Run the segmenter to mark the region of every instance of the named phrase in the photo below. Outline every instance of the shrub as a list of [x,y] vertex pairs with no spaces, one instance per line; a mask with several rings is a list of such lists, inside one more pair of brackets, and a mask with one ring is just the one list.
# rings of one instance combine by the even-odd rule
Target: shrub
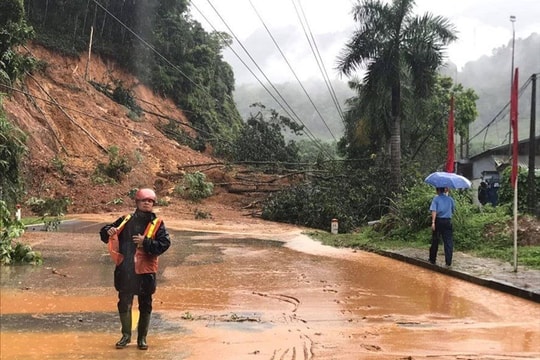
[[[518,174],[518,212],[525,212],[529,211],[528,204],[529,187],[528,180],[528,170],[520,167]],[[513,205],[514,191],[510,183],[511,173],[511,167],[507,167],[502,173],[499,190],[498,191],[499,199],[499,204],[504,204]],[[540,176],[535,176],[535,184],[536,200],[540,199]],[[533,213],[534,215],[534,208]]]
[[92,176],[94,183],[99,183],[106,182],[103,176],[113,181],[121,181],[122,177],[126,174],[130,172],[132,168],[127,157],[125,156],[120,156],[118,147],[112,145],[109,149],[109,162],[106,164],[99,162]]
[[183,182],[179,184],[175,187],[175,193],[176,193],[183,197],[193,201],[199,201],[212,195],[214,186],[211,182],[206,182],[206,175],[201,172],[195,172],[193,173],[187,173],[184,177]]
[[8,203],[8,206],[12,206],[16,203],[23,188],[23,180],[21,174],[21,169],[22,159],[27,150],[25,144],[27,137],[20,129],[12,124],[5,116],[2,106],[1,97],[0,98],[0,188],[0,198]]
[[44,225],[45,231],[57,231],[61,221],[60,218],[64,216],[67,212],[67,207],[70,205],[71,201],[68,197],[52,198],[45,199],[32,197],[26,201],[26,205],[29,206],[30,210],[42,218]]
[[[504,206],[493,207],[489,206],[479,207],[473,204],[472,199],[473,193],[469,190],[452,190],[451,195],[456,203],[456,211],[452,219],[454,243],[456,250],[474,250],[486,246],[494,248],[502,246],[508,246],[510,242],[508,227],[508,209]],[[430,225],[431,219],[429,208],[432,199],[435,195],[433,187],[421,183],[404,190],[403,196],[399,200],[392,203],[393,209],[382,220],[380,225],[375,228],[380,233],[405,241],[416,241],[420,236],[426,239],[427,244],[430,240]]]
[[5,202],[1,200],[0,201],[0,263],[6,265],[17,263],[21,263],[42,264],[42,257],[40,253],[32,250],[31,246],[20,242],[13,241],[24,233],[24,226],[20,221],[11,219],[11,215]]
[[262,215],[264,219],[296,224],[329,231],[332,219],[337,218],[339,225],[338,232],[343,233],[351,231],[371,220],[377,219],[388,210],[388,200],[385,183],[379,180],[388,178],[385,168],[376,166],[365,169],[352,169],[347,166],[334,166],[323,169],[330,175],[326,177],[313,177],[310,181],[294,186],[273,194],[264,201]]
[[121,81],[115,81],[116,88],[112,92],[111,98],[116,102],[127,107],[137,117],[142,116],[142,109],[137,103],[133,91],[124,87]]

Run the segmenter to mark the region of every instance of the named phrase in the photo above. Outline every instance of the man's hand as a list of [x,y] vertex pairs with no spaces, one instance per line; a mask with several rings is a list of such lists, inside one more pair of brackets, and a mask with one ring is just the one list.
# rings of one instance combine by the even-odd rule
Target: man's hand
[[114,227],[112,227],[107,230],[107,234],[110,236],[112,236],[117,233],[117,229]]
[[144,235],[138,234],[132,237],[133,242],[137,245],[138,248],[142,247],[143,242],[145,238]]

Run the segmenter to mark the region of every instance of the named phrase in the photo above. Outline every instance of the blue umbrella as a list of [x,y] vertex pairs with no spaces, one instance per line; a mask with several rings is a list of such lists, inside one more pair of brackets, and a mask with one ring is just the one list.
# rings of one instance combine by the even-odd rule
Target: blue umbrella
[[424,181],[426,183],[438,188],[464,189],[471,188],[471,183],[468,179],[463,176],[454,173],[444,172],[435,172],[427,176]]

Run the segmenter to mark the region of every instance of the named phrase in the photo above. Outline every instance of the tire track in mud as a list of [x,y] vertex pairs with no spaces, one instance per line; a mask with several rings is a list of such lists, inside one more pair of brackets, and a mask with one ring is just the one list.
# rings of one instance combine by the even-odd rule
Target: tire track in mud
[[275,295],[271,294],[267,294],[253,291],[252,294],[257,295],[262,297],[266,297],[276,299],[280,301],[283,301],[292,304],[294,307],[292,311],[293,313],[296,312],[300,304],[300,300],[292,296],[280,294]]
[[[300,343],[283,349],[279,348],[274,350],[270,360],[310,360],[314,358],[314,343],[312,339],[300,329],[295,329],[300,332],[299,339]],[[306,320],[301,319],[296,316],[296,312],[302,302],[297,298],[292,296],[281,294],[269,294],[258,292],[252,292],[252,294],[263,297],[269,298],[288,303],[293,305],[292,315],[285,315],[285,321],[292,324],[297,323],[307,324]]]
[[[289,347],[285,349],[275,349],[272,356],[269,360],[310,360],[314,359],[313,346],[313,342],[309,336],[305,335],[301,335],[300,338],[302,340],[302,344],[297,346]],[[301,349],[297,351],[297,347]]]

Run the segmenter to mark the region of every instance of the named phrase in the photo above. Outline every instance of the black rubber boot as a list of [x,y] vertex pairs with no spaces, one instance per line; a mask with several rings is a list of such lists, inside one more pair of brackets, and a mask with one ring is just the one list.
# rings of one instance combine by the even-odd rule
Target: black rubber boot
[[125,348],[131,341],[132,318],[132,315],[130,310],[129,312],[123,313],[119,313],[122,326],[121,333],[122,331],[122,336],[120,340],[116,343],[116,348],[119,349]]
[[147,350],[148,346],[146,342],[146,337],[148,332],[150,321],[151,314],[149,313],[140,313],[140,316],[138,324],[138,332],[137,343],[138,349],[143,350]]

